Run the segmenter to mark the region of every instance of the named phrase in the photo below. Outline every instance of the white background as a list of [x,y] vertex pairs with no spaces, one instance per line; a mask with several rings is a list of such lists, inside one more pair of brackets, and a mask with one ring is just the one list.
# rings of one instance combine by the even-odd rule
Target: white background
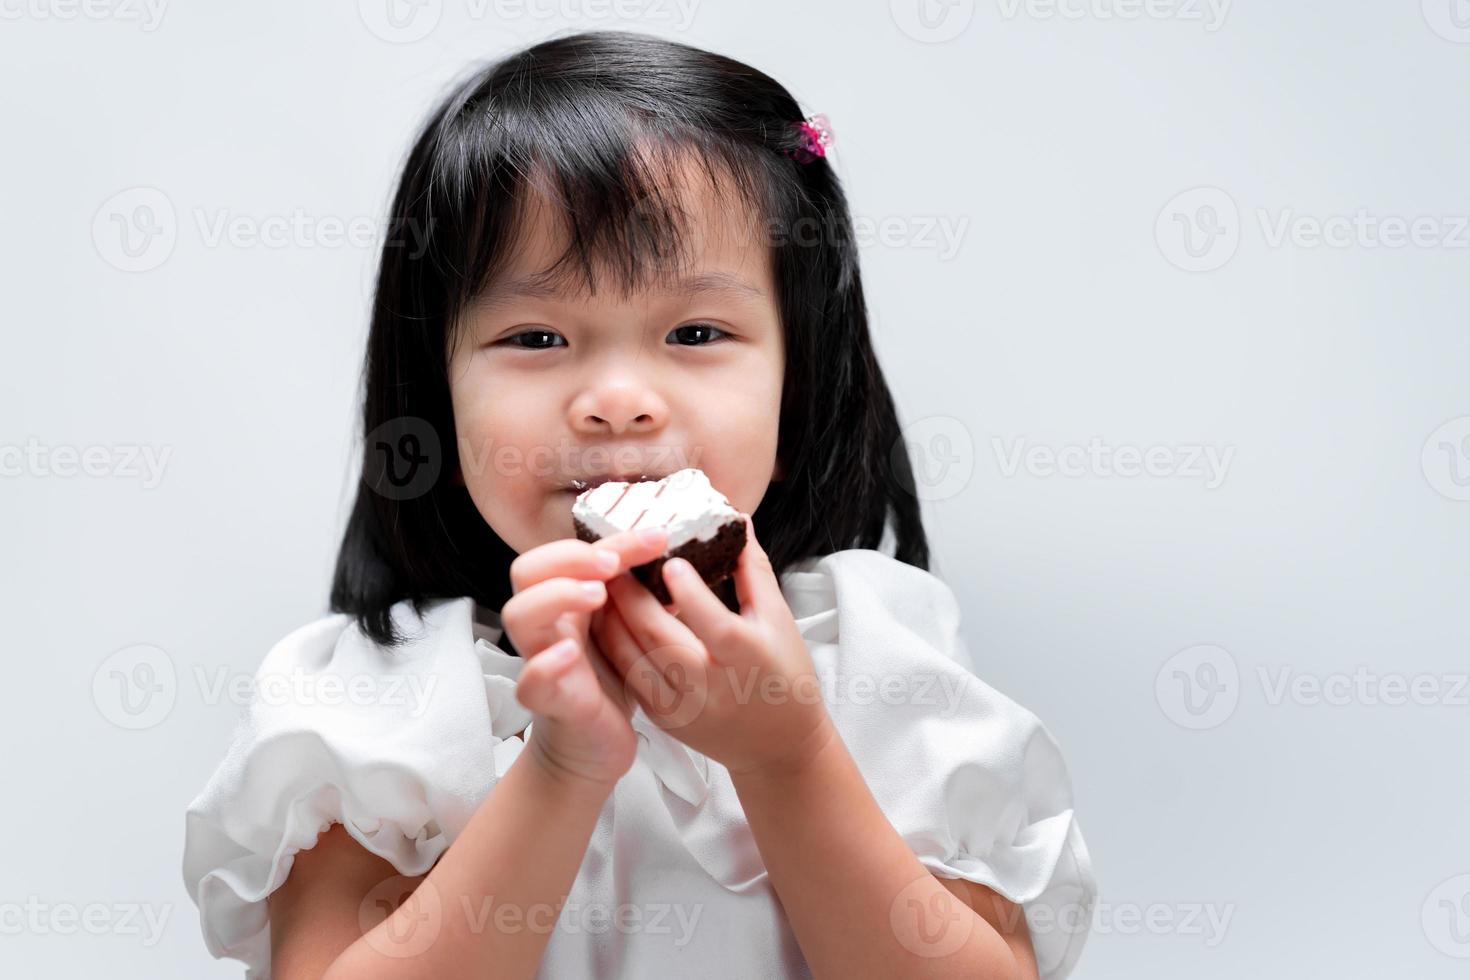
[[[1470,5],[1461,0],[1153,2],[809,3],[715,0],[601,6],[568,0],[493,6],[430,2],[392,29],[384,1],[138,4],[0,0],[0,268],[4,268],[4,386],[0,386],[5,662],[0,969],[7,976],[232,977],[239,965],[207,958],[180,870],[184,808],[222,756],[239,705],[210,696],[197,678],[248,677],[277,638],[321,614],[353,480],[352,438],[374,248],[335,241],[326,220],[376,227],[412,131],[442,88],[474,64],[571,26],[648,30],[728,53],[773,74],[837,131],[834,161],[872,238],[862,254],[879,350],[920,461],[935,468],[926,511],[939,573],[956,588],[981,676],[1040,715],[1062,746],[1103,893],[1078,978],[1464,977],[1470,955],[1467,735],[1470,515],[1469,129]],[[158,648],[176,681],[145,728],[126,730],[98,670],[136,643]],[[100,936],[20,921],[25,903],[114,909]],[[1104,449],[1166,447],[1153,475],[1124,476],[1079,454],[1095,438]],[[296,214],[312,229],[277,243],[212,234],[217,222],[268,231]],[[1434,704],[1384,704],[1378,685],[1423,677]],[[1417,244],[1342,223],[1360,213],[1378,223],[1424,219]],[[103,475],[59,475],[68,448],[104,447]],[[1230,456],[1218,481],[1188,471],[1189,446]],[[159,479],[121,464],[130,446],[167,454]],[[163,229],[132,257],[123,251],[119,219]],[[1055,472],[1020,446],[1083,461],[1080,473]],[[126,907],[165,917],[161,935],[123,920]],[[1300,676],[1346,696],[1315,702]],[[1348,237],[1313,243],[1313,223]]]

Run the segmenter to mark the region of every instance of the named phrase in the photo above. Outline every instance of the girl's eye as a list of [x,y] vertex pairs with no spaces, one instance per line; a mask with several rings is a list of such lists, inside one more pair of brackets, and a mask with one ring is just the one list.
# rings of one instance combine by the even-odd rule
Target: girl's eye
[[708,346],[709,344],[698,339],[702,336],[706,337],[712,332],[721,336],[730,336],[718,328],[708,324],[689,324],[676,328],[670,336],[681,336],[680,345],[685,346]]
[[[544,350],[556,345],[552,343],[545,343],[541,341],[562,339],[560,335],[548,330],[536,329],[522,332],[508,337],[496,343],[529,350]],[[525,344],[515,343],[524,338],[533,338],[532,342]]]
[[[496,342],[496,346],[509,346],[517,349],[530,350],[544,350],[565,345],[565,340],[558,334],[548,329],[533,329],[518,333]],[[726,332],[709,324],[688,324],[675,329],[669,336],[680,338],[674,342],[681,346],[708,346],[722,338],[729,336]]]

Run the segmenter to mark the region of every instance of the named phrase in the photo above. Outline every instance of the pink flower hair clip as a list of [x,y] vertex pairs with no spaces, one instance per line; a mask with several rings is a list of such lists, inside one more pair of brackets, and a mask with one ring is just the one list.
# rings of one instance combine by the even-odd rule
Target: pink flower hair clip
[[792,124],[801,136],[802,145],[787,151],[789,155],[804,164],[827,155],[829,148],[834,145],[835,137],[826,114],[817,114]]

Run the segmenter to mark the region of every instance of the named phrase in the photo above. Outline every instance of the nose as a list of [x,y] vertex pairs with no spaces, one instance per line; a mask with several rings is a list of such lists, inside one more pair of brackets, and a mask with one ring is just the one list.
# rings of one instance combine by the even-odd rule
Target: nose
[[585,389],[574,400],[571,407],[572,427],[580,433],[590,435],[621,435],[626,433],[641,434],[659,430],[667,421],[668,407],[658,393],[644,383],[626,378],[605,380]]

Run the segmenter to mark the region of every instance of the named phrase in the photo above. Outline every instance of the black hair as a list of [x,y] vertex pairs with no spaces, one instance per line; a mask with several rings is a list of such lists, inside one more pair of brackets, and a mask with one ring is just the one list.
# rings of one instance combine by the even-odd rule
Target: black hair
[[[463,485],[450,478],[460,467],[446,363],[460,315],[503,266],[530,185],[553,191],[569,226],[570,246],[558,265],[576,263],[595,290],[592,265],[613,269],[623,290],[632,289],[668,264],[667,243],[678,241],[678,206],[662,193],[675,158],[700,161],[712,176],[720,175],[765,219],[786,355],[777,451],[785,476],[772,482],[752,519],[778,576],[800,560],[850,548],[877,549],[891,532],[894,558],[927,570],[929,553],[903,434],[871,341],[851,218],[839,180],[824,156],[800,162],[802,111],[783,85],[739,61],[680,43],[634,32],[596,31],[553,37],[484,66],[453,86],[427,119],[408,152],[386,224],[363,370],[361,478],[338,555],[330,598],[332,612],[350,613],[368,636],[389,647],[400,641],[389,610],[406,598],[419,616],[430,600],[467,596],[496,611],[512,595],[508,569],[516,554],[483,519]],[[406,482],[397,462],[412,463]]]

